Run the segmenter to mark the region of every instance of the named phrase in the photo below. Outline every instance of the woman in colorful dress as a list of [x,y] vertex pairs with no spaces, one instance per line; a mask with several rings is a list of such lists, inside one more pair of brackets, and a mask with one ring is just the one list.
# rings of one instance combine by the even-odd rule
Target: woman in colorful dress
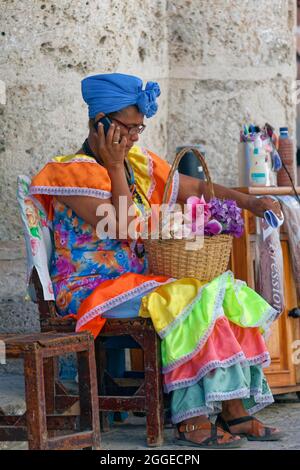
[[[90,330],[96,338],[108,317],[151,316],[155,329],[162,339],[161,348],[165,391],[171,393],[171,406],[172,420],[176,427],[177,442],[186,445],[223,448],[240,446],[244,436],[251,440],[278,440],[280,435],[279,431],[260,422],[251,415],[274,401],[262,369],[271,361],[263,338],[278,313],[243,282],[234,279],[231,272],[226,272],[207,284],[195,279],[175,279],[148,274],[146,257],[141,243],[129,237],[127,227],[140,214],[147,215],[154,204],[161,204],[170,165],[151,151],[137,145],[139,134],[145,129],[144,116],[151,118],[157,111],[156,99],[160,93],[159,84],[149,81],[145,88],[138,77],[120,74],[105,74],[88,77],[82,81],[82,95],[89,108],[89,135],[75,155],[54,157],[32,180],[30,192],[43,206],[54,233],[54,247],[51,272],[58,312],[62,315],[74,315],[77,321],[77,331]],[[280,217],[280,206],[268,197],[259,199],[214,184],[215,197],[235,200],[240,208],[246,208],[261,218],[266,210],[271,209]],[[168,202],[184,204],[189,196],[202,195],[209,200],[208,187],[204,181],[175,172]],[[117,236],[105,237],[99,227],[113,219]],[[110,118],[111,124],[107,133],[99,120],[105,116]],[[117,214],[105,216],[103,210],[113,206]],[[212,424],[208,417],[219,411],[216,424]],[[123,222],[123,213],[129,213],[127,221]]]

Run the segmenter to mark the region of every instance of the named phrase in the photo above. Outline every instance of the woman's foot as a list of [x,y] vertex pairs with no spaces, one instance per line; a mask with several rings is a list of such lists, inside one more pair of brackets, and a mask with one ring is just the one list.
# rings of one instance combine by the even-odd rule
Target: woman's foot
[[229,432],[236,436],[237,435],[245,437],[249,440],[266,441],[274,441],[278,440],[282,437],[282,433],[277,428],[264,425],[261,421],[247,414],[240,416],[225,415],[221,413],[217,416],[216,425],[220,427],[225,431]]
[[283,436],[277,428],[266,426],[257,419],[249,415],[245,409],[242,400],[238,399],[234,399],[232,400],[224,401],[222,404],[222,412],[217,416],[216,425],[221,427],[222,429],[235,435],[245,437],[249,440],[274,441],[278,440]]
[[236,448],[242,446],[243,440],[238,436],[233,436],[229,433],[214,425],[205,417],[195,417],[184,421],[178,424],[175,432],[178,445],[192,446],[197,447],[195,446],[211,448]]

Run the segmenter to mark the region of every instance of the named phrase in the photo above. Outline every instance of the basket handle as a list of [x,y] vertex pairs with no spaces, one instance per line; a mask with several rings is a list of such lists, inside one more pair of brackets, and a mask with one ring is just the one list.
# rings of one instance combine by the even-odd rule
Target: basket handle
[[179,151],[176,155],[171,167],[170,173],[169,173],[168,177],[164,191],[163,198],[163,203],[166,204],[167,195],[175,172],[178,168],[179,163],[185,154],[191,151],[195,154],[202,166],[207,182],[210,195],[211,198],[214,197],[214,190],[213,185],[207,165],[205,159],[203,155],[197,148],[193,147],[186,147]]

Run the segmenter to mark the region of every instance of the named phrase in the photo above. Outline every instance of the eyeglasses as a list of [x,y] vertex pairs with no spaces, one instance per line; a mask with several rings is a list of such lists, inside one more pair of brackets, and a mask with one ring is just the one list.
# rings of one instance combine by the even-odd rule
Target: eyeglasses
[[140,134],[145,130],[146,126],[147,125],[142,124],[137,126],[128,126],[122,122],[115,118],[108,115],[109,118],[114,121],[121,125],[127,129],[129,135]]

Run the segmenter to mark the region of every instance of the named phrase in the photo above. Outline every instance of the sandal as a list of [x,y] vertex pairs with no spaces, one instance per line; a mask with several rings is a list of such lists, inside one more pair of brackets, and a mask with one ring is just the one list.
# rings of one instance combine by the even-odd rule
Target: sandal
[[[243,439],[234,439],[231,433],[225,432],[212,423],[208,422],[209,423],[189,424],[181,424],[177,425],[177,431],[176,442],[178,445],[187,446],[209,448],[214,449],[223,448],[240,448],[244,441]],[[199,443],[187,439],[185,433],[189,433],[198,430],[210,430],[210,436]],[[217,443],[220,438],[224,442]]]
[[[257,419],[251,416],[244,416],[233,420],[225,421],[220,412],[217,417],[215,424],[226,432],[230,432],[232,435],[237,436],[245,437],[250,441],[276,441],[281,439],[284,433],[278,432],[272,432],[272,428],[264,425]],[[243,433],[241,432],[237,433],[233,433],[230,429],[231,426],[237,425],[243,423],[248,422],[252,420],[251,432]],[[258,431],[263,428],[265,433],[262,436]]]

